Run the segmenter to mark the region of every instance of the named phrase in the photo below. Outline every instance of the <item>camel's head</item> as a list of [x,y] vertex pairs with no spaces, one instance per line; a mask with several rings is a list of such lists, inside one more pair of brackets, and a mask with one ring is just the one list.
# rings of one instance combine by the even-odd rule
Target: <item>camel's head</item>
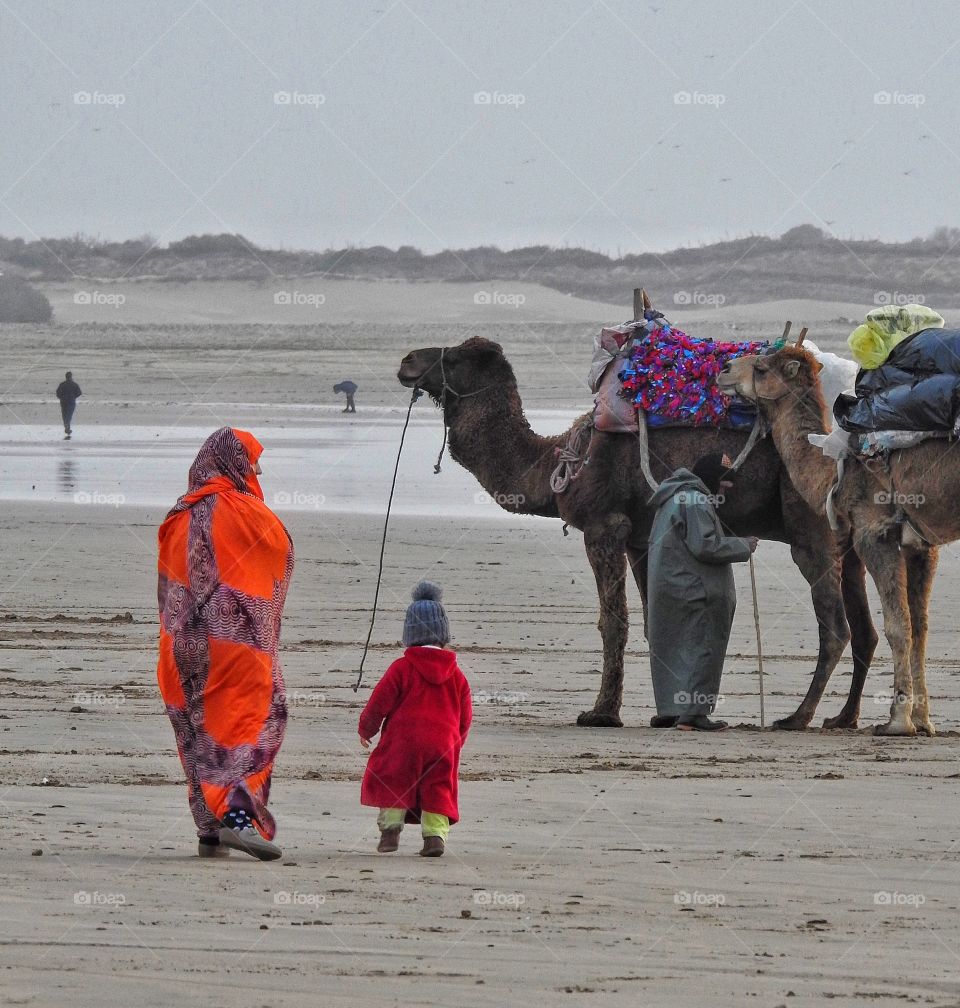
[[747,399],[761,403],[776,401],[790,394],[795,396],[817,385],[817,377],[822,366],[811,354],[799,347],[789,345],[771,354],[745,355],[730,361],[717,380],[720,388],[727,394],[737,393]]
[[513,373],[500,345],[482,337],[473,337],[456,346],[443,348],[437,347],[424,348],[412,351],[403,358],[398,373],[399,382],[408,388],[418,387],[427,392],[435,401],[440,402],[446,384],[448,402],[478,394],[494,385],[513,380]]

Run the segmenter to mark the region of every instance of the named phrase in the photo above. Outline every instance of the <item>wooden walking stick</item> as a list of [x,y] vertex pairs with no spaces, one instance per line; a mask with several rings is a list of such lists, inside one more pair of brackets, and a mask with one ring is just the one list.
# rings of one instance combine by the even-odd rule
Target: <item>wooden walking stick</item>
[[758,655],[759,671],[760,706],[760,716],[761,728],[765,728],[764,679],[763,658],[756,578],[752,553],[749,559],[749,565],[751,580]]

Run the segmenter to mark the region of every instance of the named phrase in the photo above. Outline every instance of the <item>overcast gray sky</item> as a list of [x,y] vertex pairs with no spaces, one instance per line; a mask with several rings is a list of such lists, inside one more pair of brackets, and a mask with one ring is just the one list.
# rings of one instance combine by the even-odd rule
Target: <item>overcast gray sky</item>
[[0,0],[0,233],[28,237],[84,233],[116,240],[149,232],[165,242],[199,231],[238,231],[262,245],[311,248],[361,244],[413,244],[429,250],[478,245],[571,244],[612,252],[660,249],[754,232],[774,235],[808,221],[844,237],[910,238],[941,224],[960,225],[960,5],[954,0],[809,0],[764,2],[573,0],[478,3],[413,0]]

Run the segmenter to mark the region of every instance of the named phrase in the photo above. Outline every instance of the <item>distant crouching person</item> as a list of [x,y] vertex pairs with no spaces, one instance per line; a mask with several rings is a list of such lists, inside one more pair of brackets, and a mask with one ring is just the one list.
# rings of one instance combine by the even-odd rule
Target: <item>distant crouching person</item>
[[350,380],[345,380],[333,386],[334,393],[337,394],[343,393],[346,397],[346,408],[341,412],[348,413],[356,413],[354,397],[358,388],[357,384]]
[[698,459],[691,471],[681,467],[663,482],[651,502],[657,510],[651,531],[648,554],[649,645],[657,716],[650,722],[653,727],[676,727],[687,730],[712,731],[727,728],[726,722],[710,720],[719,694],[723,665],[736,605],[736,595],[731,563],[748,561],[758,542],[754,536],[746,539],[724,536],[716,510],[719,495],[731,487],[728,457],[717,452]]

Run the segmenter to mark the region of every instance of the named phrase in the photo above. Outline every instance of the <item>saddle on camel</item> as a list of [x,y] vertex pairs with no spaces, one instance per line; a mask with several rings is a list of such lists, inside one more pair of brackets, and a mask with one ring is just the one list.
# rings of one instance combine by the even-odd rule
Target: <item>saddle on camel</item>
[[696,339],[670,324],[662,313],[646,307],[641,318],[616,327],[604,328],[594,342],[594,354],[589,381],[596,398],[594,425],[598,430],[616,433],[637,433],[639,411],[643,411],[648,426],[722,426],[738,429],[753,427],[758,414],[755,405],[737,395],[729,396],[721,391],[715,380],[730,361],[741,355],[761,353],[771,345],[767,341],[733,342]]
[[[758,441],[767,433],[761,413],[753,402],[730,389],[722,389],[717,380],[731,362],[740,357],[773,352],[785,345],[792,325],[787,321],[782,337],[776,341],[726,341],[692,337],[668,321],[662,313],[653,309],[645,292],[639,290],[640,300],[635,303],[636,319],[617,326],[603,328],[594,339],[594,352],[587,383],[596,396],[591,426],[601,432],[634,434],[641,443],[641,468],[649,486],[655,492],[658,485],[650,470],[646,428],[682,427],[750,430],[750,436],[730,468],[737,472]],[[822,352],[810,341],[805,345],[823,367],[823,386],[841,391],[851,386],[856,367],[834,354]],[[557,466],[558,485],[573,475],[569,467]],[[807,329],[801,330],[800,343],[804,341]]]

